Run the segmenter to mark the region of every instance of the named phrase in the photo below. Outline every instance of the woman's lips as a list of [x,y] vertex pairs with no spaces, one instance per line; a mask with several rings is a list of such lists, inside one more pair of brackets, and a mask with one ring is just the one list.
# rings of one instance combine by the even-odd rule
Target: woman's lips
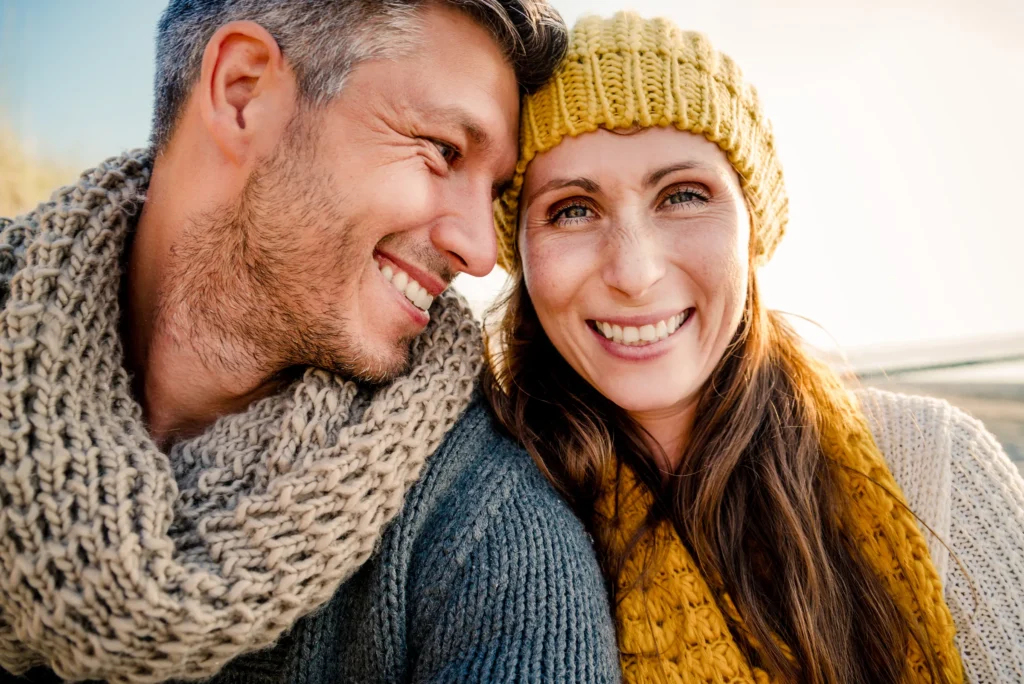
[[679,338],[680,332],[689,328],[696,313],[694,307],[686,310],[682,321],[674,332],[652,342],[642,342],[638,344],[627,344],[608,339],[602,331],[598,330],[594,321],[588,321],[588,327],[601,346],[610,354],[620,359],[632,361],[645,361],[659,357],[669,352],[675,340]]
[[695,311],[695,307],[689,307],[677,313],[658,319],[649,318],[645,319],[614,319],[606,321],[598,320],[589,320],[588,325],[605,339],[615,344],[626,347],[639,347],[653,345],[669,338],[685,325]]

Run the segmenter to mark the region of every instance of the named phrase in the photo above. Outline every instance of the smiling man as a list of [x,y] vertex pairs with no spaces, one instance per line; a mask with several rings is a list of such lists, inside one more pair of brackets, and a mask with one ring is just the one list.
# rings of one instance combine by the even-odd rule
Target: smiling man
[[593,552],[581,527],[525,455],[497,433],[473,391],[482,361],[480,333],[463,300],[446,289],[457,274],[485,275],[496,263],[492,203],[516,164],[519,96],[546,81],[565,50],[565,26],[545,0],[172,0],[158,27],[153,146],[108,160],[31,213],[0,224],[0,666],[31,681],[100,679],[135,683],[217,676],[223,682],[448,681],[609,681],[617,678],[610,618]]
[[[193,80],[180,72],[190,53],[197,10],[168,11],[162,24],[154,138],[158,152],[130,257],[128,303],[133,325],[128,347],[154,438],[164,443],[204,430],[218,415],[242,409],[254,399],[279,390],[286,369],[313,366],[373,382],[389,380],[406,369],[410,341],[427,327],[430,305],[460,271],[481,277],[491,270],[497,257],[490,209],[497,189],[511,176],[516,160],[518,84],[500,44],[474,17],[437,3],[414,13],[397,2],[378,10],[357,1],[367,15],[344,54],[319,16],[267,28],[253,21],[230,21],[217,28],[196,64],[199,86],[188,95],[176,92]],[[331,63],[346,60],[365,61],[343,76],[338,64],[331,84]],[[286,57],[292,44],[308,61]],[[504,42],[519,39],[507,26]],[[303,35],[319,26],[320,37]],[[492,8],[491,22],[504,18]],[[378,52],[391,58],[366,59]]]

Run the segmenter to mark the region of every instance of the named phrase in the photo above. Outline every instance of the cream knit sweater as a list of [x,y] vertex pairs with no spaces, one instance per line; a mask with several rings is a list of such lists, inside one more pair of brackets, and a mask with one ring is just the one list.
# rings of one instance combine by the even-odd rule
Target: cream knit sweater
[[942,400],[901,395],[875,390],[862,390],[857,395],[871,423],[875,438],[912,510],[934,533],[924,530],[936,567],[944,582],[946,599],[957,627],[957,639],[968,682],[1024,682],[1024,480],[993,436],[979,422]]

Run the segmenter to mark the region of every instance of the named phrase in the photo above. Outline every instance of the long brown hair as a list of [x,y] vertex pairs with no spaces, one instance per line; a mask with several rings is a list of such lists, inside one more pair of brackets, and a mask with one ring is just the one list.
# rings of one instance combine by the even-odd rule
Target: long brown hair
[[[543,331],[518,268],[512,274],[514,285],[501,304],[505,311],[497,334],[490,337],[483,389],[501,424],[520,442],[596,536],[594,507],[610,464],[627,464],[655,497],[655,506],[625,553],[664,520],[670,521],[714,592],[731,598],[748,639],[741,645],[751,663],[786,681],[878,684],[903,682],[910,640],[918,641],[933,682],[947,681],[928,636],[903,612],[842,527],[852,508],[850,497],[838,483],[837,467],[822,447],[837,437],[835,403],[849,396],[836,375],[809,354],[781,315],[762,308],[755,274],[752,270],[742,323],[701,394],[691,437],[676,471],[665,478],[639,424],[586,383],[562,358]],[[625,558],[602,558],[612,599]]]

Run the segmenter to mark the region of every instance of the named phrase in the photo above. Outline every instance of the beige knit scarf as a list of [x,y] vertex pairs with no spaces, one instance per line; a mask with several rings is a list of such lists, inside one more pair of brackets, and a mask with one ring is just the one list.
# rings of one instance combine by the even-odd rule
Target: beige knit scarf
[[222,418],[203,435],[162,454],[148,436],[139,405],[133,400],[118,335],[120,264],[133,216],[143,201],[152,162],[147,152],[139,151],[109,160],[57,193],[52,201],[13,222],[0,220],[0,273],[11,274],[0,321],[0,666],[15,674],[44,663],[64,678],[140,682],[211,676],[232,657],[270,645],[300,617],[323,603],[372,553],[385,525],[400,511],[406,491],[469,402],[481,363],[481,336],[463,300],[451,293],[436,300],[427,330],[412,344],[410,372],[386,387],[374,390],[312,368],[283,393],[257,402],[243,413]]

